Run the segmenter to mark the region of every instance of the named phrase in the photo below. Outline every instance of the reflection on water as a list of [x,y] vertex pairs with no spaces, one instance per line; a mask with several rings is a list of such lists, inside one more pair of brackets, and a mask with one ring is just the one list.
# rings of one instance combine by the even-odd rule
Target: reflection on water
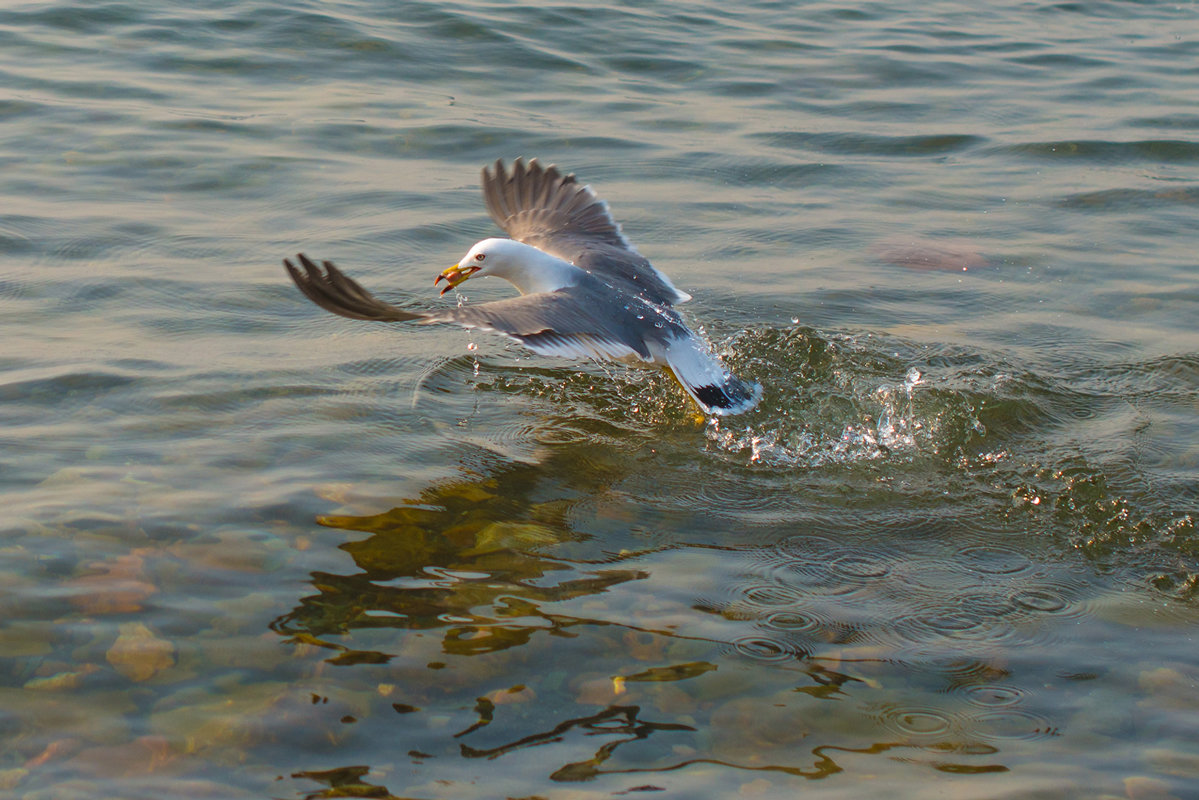
[[[369,538],[341,545],[363,572],[349,576],[318,574],[313,579],[321,594],[304,599],[300,608],[274,625],[281,632],[305,632],[314,636],[349,633],[357,628],[400,628],[416,630],[446,630],[440,645],[446,654],[473,655],[525,644],[535,630],[561,635],[576,622],[539,613],[539,605],[602,592],[612,585],[647,577],[636,570],[605,569],[586,577],[558,577],[569,565],[535,555],[537,549],[579,537],[564,526],[571,503],[560,500],[532,504],[527,495],[535,470],[524,466],[482,483],[444,484],[424,492],[417,505],[401,507],[370,517],[327,516],[320,518],[322,525],[372,533]],[[341,652],[333,663],[385,662],[391,657],[375,653],[358,653],[336,645]],[[494,609],[494,618],[478,614],[483,608]]]
[[[588,781],[603,776],[662,774],[701,764],[812,779],[837,774],[842,753],[870,755],[910,749],[934,754],[936,769],[963,775],[1004,771],[990,732],[973,741],[969,729],[984,722],[959,715],[952,727],[941,711],[897,707],[875,712],[882,674],[906,671],[886,664],[904,649],[877,639],[896,635],[881,619],[873,639],[866,624],[848,624],[853,611],[828,607],[834,597],[846,607],[857,585],[881,580],[891,594],[899,588],[887,565],[848,555],[830,560],[831,541],[806,537],[748,551],[704,549],[690,558],[768,563],[773,586],[749,575],[731,583],[743,600],[716,605],[683,595],[673,602],[640,585],[655,573],[635,565],[668,557],[669,552],[625,552],[590,561],[549,557],[558,544],[588,538],[568,525],[577,503],[558,497],[573,488],[554,478],[571,470],[552,461],[539,468],[516,466],[480,481],[437,485],[409,504],[377,515],[322,517],[322,524],[371,534],[343,546],[361,572],[348,575],[315,574],[312,581],[320,591],[272,626],[296,645],[326,648],[326,663],[341,666],[385,665],[393,682],[373,713],[386,717],[387,702],[404,717],[389,724],[392,745],[422,764],[454,754],[470,759],[516,758],[535,747],[538,766],[554,782]],[[865,704],[854,734],[838,721],[835,736],[813,708],[831,700]],[[948,608],[911,616],[929,641],[966,629]],[[297,774],[348,792],[370,791],[365,769]],[[955,661],[950,668],[962,693],[1003,670]],[[860,608],[888,609],[894,598],[857,596]],[[981,703],[1004,691],[1019,699],[1020,691],[991,683]],[[1028,737],[1051,726],[1029,714]],[[391,642],[386,649],[359,649],[359,639]],[[386,629],[410,631],[404,637],[380,636]],[[437,670],[436,681],[419,678],[420,670]],[[813,622],[827,612],[837,622]],[[518,684],[497,685],[499,675]]]
[[[366,671],[338,681],[378,686],[372,710],[355,720],[389,743],[373,748],[380,766],[295,774],[346,793],[408,790],[384,778],[401,751],[430,783],[455,759],[514,762],[509,769],[559,783],[606,779],[605,787],[654,787],[669,773],[672,787],[714,780],[730,789],[760,779],[781,790],[780,779],[833,777],[865,758],[885,760],[867,769],[888,773],[911,764],[955,776],[1051,771],[1056,743],[1087,708],[1078,686],[1115,677],[1110,664],[1099,674],[1080,672],[1069,654],[1113,633],[1082,565],[1047,561],[988,536],[946,541],[925,525],[864,534],[871,512],[838,535],[797,534],[740,545],[705,543],[703,533],[685,528],[657,532],[652,546],[616,550],[585,531],[615,513],[631,529],[663,521],[639,518],[638,506],[626,501],[598,507],[576,446],[555,447],[541,465],[515,464],[478,479],[436,484],[411,501],[378,515],[321,517],[322,524],[371,535],[342,545],[359,571],[313,574],[317,591],[272,626],[295,646],[324,648],[324,663]],[[1092,733],[1119,737],[1120,724]],[[608,473],[617,493],[623,476]]]

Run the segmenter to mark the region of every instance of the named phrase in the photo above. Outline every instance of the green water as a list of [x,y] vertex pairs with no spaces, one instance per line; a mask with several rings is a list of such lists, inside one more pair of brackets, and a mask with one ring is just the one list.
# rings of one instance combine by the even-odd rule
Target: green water
[[[582,798],[615,797],[1178,798],[1199,796],[1199,282],[1199,4],[1185,3],[785,4],[271,3],[9,4],[0,16],[0,626],[0,798]],[[420,310],[445,307],[431,281],[493,228],[478,193],[480,167],[520,155],[557,163],[597,189],[638,248],[696,300],[682,308],[737,372],[764,384],[762,405],[742,417],[700,420],[667,375],[538,357],[478,332],[346,321],[315,308],[288,282],[280,260],[299,251],[330,260],[388,300]],[[506,283],[466,284],[467,303],[511,295]]]

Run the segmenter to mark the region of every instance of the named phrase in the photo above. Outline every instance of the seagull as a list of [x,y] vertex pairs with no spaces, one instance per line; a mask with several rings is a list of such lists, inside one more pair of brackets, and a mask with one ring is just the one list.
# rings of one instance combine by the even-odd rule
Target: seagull
[[302,253],[297,255],[299,266],[284,258],[284,267],[301,292],[319,307],[351,319],[392,322],[447,323],[502,334],[541,355],[611,360],[666,368],[705,414],[724,416],[751,410],[761,397],[761,385],[732,375],[703,338],[688,328],[674,306],[691,300],[630,244],[604,201],[572,174],[564,174],[556,167],[516,158],[508,171],[501,159],[482,171],[482,190],[489,215],[510,238],[487,238],[475,243],[458,263],[439,273],[433,285],[445,281],[442,295],[471,278],[493,276],[508,280],[521,296],[434,312],[409,311],[378,299],[328,261],[318,266]]

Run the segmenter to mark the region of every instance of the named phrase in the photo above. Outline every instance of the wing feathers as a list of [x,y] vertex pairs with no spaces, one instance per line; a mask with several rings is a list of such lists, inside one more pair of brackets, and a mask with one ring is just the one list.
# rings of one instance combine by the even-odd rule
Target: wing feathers
[[679,290],[629,243],[612,216],[608,205],[588,186],[579,184],[573,174],[564,175],[554,166],[544,166],[535,159],[527,161],[517,157],[508,170],[501,159],[482,173],[483,196],[488,210],[495,222],[512,238],[564,259],[602,278],[614,287],[660,305],[686,302],[691,296]]
[[592,290],[580,292],[576,287],[556,292],[539,293],[458,308],[438,313],[410,312],[378,299],[327,260],[319,267],[303,254],[298,254],[300,268],[284,258],[284,266],[299,289],[318,306],[339,315],[354,319],[395,322],[418,320],[424,324],[447,323],[503,334],[542,354],[617,359],[633,357],[649,360],[650,354],[642,334],[630,320],[629,309]]
[[317,305],[335,314],[354,319],[384,321],[406,321],[426,318],[424,314],[409,312],[377,299],[353,280],[346,276],[329,261],[323,261],[324,272],[303,254],[298,254],[297,258],[303,268],[302,272],[287,259],[283,260],[285,268],[301,292]]
[[503,333],[533,349],[570,346],[579,350],[575,356],[622,358],[634,355],[645,360],[650,360],[650,354],[640,322],[630,310],[593,290],[574,286],[553,292],[538,293],[486,303],[465,306],[429,316],[428,322],[446,322]]
[[559,235],[585,234],[603,242],[631,250],[618,225],[609,214],[606,206],[589,187],[580,185],[573,174],[564,175],[553,165],[546,167],[535,159],[526,162],[518,157],[512,164],[510,173],[499,159],[491,169],[483,169],[483,192],[486,205],[493,220],[513,238],[526,243],[534,243],[528,240]]

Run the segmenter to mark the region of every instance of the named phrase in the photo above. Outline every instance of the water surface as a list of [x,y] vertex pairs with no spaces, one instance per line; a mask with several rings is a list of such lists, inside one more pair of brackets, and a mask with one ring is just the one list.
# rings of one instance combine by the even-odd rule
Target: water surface
[[[0,786],[14,797],[696,797],[893,796],[1186,798],[1199,793],[1199,604],[1199,283],[1199,23],[1195,2],[928,4],[905,11],[868,3],[608,4],[166,2],[10,5],[0,12],[0,371],[0,553]],[[494,229],[480,202],[478,169],[520,155],[557,163],[597,188],[640,250],[696,299],[684,309],[734,369],[764,384],[762,405],[744,417],[699,420],[667,376],[533,356],[481,333],[349,322],[313,307],[287,282],[279,260],[298,251],[328,259],[396,303],[439,309],[432,277]],[[479,280],[464,287],[470,302],[505,297],[511,289]]]

